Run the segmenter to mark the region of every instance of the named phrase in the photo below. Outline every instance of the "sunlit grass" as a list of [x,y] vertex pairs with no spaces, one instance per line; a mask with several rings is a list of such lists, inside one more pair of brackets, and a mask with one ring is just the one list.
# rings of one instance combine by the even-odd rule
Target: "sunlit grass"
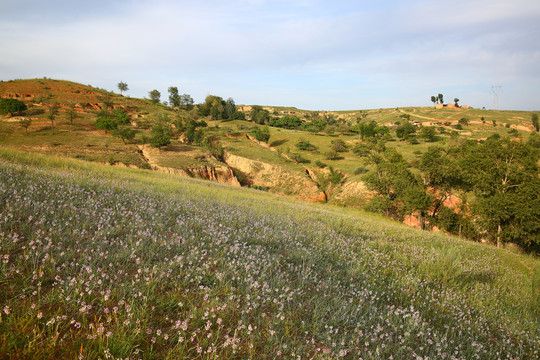
[[538,259],[436,234],[421,232],[359,211],[306,204],[260,192],[140,170],[124,169],[0,150],[0,353],[5,358],[103,358],[271,359],[276,358],[327,359],[332,358],[363,359],[428,357],[454,359],[535,358],[539,357],[538,301],[533,292],[538,282]]

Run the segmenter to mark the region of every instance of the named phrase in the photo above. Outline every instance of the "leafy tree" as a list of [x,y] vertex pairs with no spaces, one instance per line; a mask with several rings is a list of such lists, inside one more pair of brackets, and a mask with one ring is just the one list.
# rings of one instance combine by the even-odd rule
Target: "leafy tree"
[[171,140],[172,130],[168,124],[164,122],[159,122],[152,127],[151,132],[151,136],[149,140],[150,145],[159,149],[170,144]]
[[27,136],[28,133],[28,129],[30,126],[32,122],[33,121],[29,118],[24,118],[19,121],[20,126],[25,128],[25,132]]
[[23,111],[27,109],[27,106],[22,101],[15,99],[7,98],[9,99],[0,99],[0,114],[8,114],[12,116],[16,113]]
[[127,83],[120,81],[122,82],[119,82],[117,86],[120,91],[121,94],[121,96],[124,91],[128,91],[129,90],[128,85]]
[[169,105],[173,107],[180,107],[181,99],[180,94],[179,96],[178,88],[176,87],[172,87],[172,86],[168,88],[169,96]]
[[180,108],[185,110],[189,110],[193,109],[194,104],[194,100],[193,99],[190,95],[186,94],[184,94],[180,96]]
[[76,110],[75,111],[76,103],[74,102],[70,102],[68,107],[67,112],[70,122],[71,125],[73,125],[74,120],[79,117],[79,116]]
[[438,96],[437,96],[440,103],[441,104],[443,104],[443,94],[439,93]]
[[469,119],[467,118],[462,117],[464,118],[462,118],[457,122],[462,125],[467,126],[469,125]]
[[118,124],[125,125],[130,124],[131,118],[125,109],[119,109],[114,112],[115,121],[116,120]]
[[[272,119],[269,123],[270,126],[289,129],[295,129],[301,126],[302,125],[302,121],[298,117],[290,115],[284,115],[284,116]],[[262,110],[266,113],[265,114],[269,112],[266,110]]]
[[473,210],[479,217],[479,222],[488,237],[500,247],[503,242],[512,241],[524,246],[540,246],[540,226],[537,220],[540,216],[540,189],[538,175],[538,152],[526,143],[516,142],[505,139],[488,138],[485,142],[478,144],[474,142],[468,142],[462,152],[459,162],[462,175],[465,181],[464,188],[474,191],[476,201],[472,205]]
[[159,91],[155,89],[151,91],[150,90],[149,95],[150,99],[152,103],[157,104],[160,102],[160,97],[161,95]]
[[136,132],[131,127],[125,126],[121,126],[123,127],[120,127],[115,130],[111,131],[111,135],[121,138],[124,144],[126,144],[126,139],[127,141],[131,141],[135,138]]
[[459,106],[458,104],[459,100],[458,98],[454,98],[454,103],[456,107],[460,107]]
[[412,135],[416,132],[416,127],[408,121],[404,121],[403,123],[396,128],[396,135],[399,139],[403,140],[407,140]]
[[436,105],[438,101],[438,97],[434,96],[431,96],[431,102],[435,103],[433,104]]
[[263,109],[263,107],[258,105],[254,105],[251,109],[250,114],[251,120],[256,123],[259,124],[266,124],[270,122],[270,112],[267,110]]
[[435,127],[429,126],[425,126],[427,127],[422,127],[420,134],[420,137],[424,139],[425,139],[426,142],[433,142],[437,141],[437,139]]
[[94,123],[96,127],[97,128],[106,132],[108,132],[114,130],[118,128],[118,124],[117,120],[110,115],[102,115],[97,117],[99,118]]
[[268,127],[266,126],[262,127],[258,127],[255,129],[254,129],[252,133],[255,138],[259,141],[266,142],[267,144],[270,138],[270,132]]
[[51,105],[48,110],[47,117],[51,123],[52,134],[53,133],[54,135],[54,121],[56,117],[59,113],[59,104],[57,103],[55,103]]
[[302,125],[302,129],[309,132],[316,133],[320,131],[324,130],[327,124],[322,119],[318,118],[313,118],[312,120],[308,122],[304,122]]
[[537,132],[539,132],[540,130],[540,125],[538,117],[538,114],[534,113],[531,116],[531,120],[534,127]]

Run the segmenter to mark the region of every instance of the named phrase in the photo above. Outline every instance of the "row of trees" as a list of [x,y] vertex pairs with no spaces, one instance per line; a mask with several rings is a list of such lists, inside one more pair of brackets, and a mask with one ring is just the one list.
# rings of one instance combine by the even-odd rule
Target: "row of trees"
[[[440,94],[432,96],[431,96],[430,100],[436,105],[438,103],[443,104],[443,94],[438,93]],[[459,106],[458,104],[460,100],[456,97],[455,99],[454,97],[454,104],[457,108]]]
[[[420,173],[412,170],[410,166],[396,150],[384,147],[378,151],[364,151],[363,156],[368,156],[375,166],[375,170],[367,174],[364,178],[369,187],[378,193],[367,206],[368,210],[382,213],[400,221],[406,214],[415,214],[419,219],[420,225],[437,226],[452,233],[462,235],[475,240],[486,239],[500,246],[503,242],[513,242],[529,250],[540,250],[540,180],[538,176],[538,163],[540,150],[540,136],[534,135],[526,142],[515,142],[495,135],[482,142],[472,141],[456,141],[446,147],[432,146],[422,156],[418,169]],[[459,195],[460,203],[457,208],[447,208],[445,201],[452,195]]]

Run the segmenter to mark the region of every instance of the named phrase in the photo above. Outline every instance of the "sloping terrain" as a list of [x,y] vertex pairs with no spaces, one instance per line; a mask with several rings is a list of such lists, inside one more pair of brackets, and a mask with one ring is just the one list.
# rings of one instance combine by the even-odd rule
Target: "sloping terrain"
[[9,359],[91,358],[199,359],[278,358],[327,359],[331,358],[364,359],[421,357],[447,359],[538,359],[539,330],[540,274],[538,259],[445,236],[418,231],[357,211],[297,202],[261,192],[134,169],[128,169],[2,150],[0,159],[0,354]]

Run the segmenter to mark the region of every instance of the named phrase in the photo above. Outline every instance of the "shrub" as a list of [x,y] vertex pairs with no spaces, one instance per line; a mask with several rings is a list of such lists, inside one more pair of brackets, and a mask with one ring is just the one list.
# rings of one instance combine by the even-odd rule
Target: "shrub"
[[312,151],[316,150],[316,147],[309,142],[309,141],[302,139],[300,139],[295,145],[299,150]]
[[11,99],[7,98],[9,99],[0,99],[0,114],[9,114],[12,116],[16,113],[23,111],[27,109],[27,107],[22,101],[15,99]]
[[315,165],[319,167],[320,168],[325,168],[327,165],[321,161],[320,160],[316,160],[315,163]]
[[294,154],[290,154],[290,158],[297,163],[310,163],[310,160],[306,159],[299,154],[292,153]]
[[327,160],[336,160],[340,159],[340,156],[338,152],[334,150],[331,150],[325,154]]
[[337,140],[332,140],[331,145],[332,150],[336,151],[337,152],[346,152],[348,151],[348,147],[346,143],[343,140],[339,139],[335,139]]
[[361,167],[357,167],[354,171],[355,176],[356,175],[360,175],[368,172],[368,169],[363,166],[359,166]]

